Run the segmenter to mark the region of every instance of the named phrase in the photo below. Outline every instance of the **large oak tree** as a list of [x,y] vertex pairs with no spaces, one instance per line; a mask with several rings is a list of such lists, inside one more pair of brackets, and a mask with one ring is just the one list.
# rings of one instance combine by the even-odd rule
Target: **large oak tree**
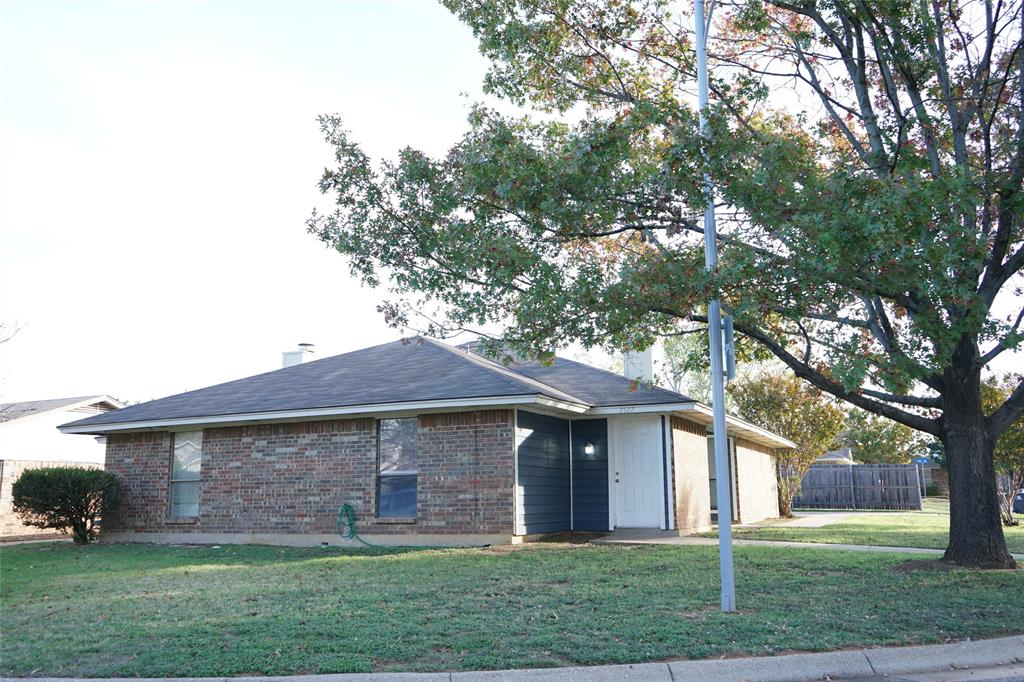
[[[1021,0],[816,0],[720,2],[712,30],[711,137],[700,136],[693,104],[693,21],[686,2],[651,0],[445,0],[445,4],[471,28],[491,66],[485,86],[529,113],[512,116],[479,106],[470,116],[470,131],[440,159],[407,148],[395,160],[373,164],[336,117],[324,117],[323,128],[338,162],[323,175],[321,189],[337,201],[334,210],[311,217],[311,231],[349,257],[352,269],[372,285],[389,285],[395,299],[383,307],[391,322],[406,324],[412,311],[441,310],[426,332],[497,325],[504,330],[502,342],[519,352],[540,354],[571,340],[612,348],[639,347],[704,320],[704,302],[717,294],[734,316],[736,329],[820,390],[942,440],[949,459],[951,496],[950,562],[981,567],[1012,566],[1000,526],[992,454],[995,441],[1024,411],[1024,383],[989,415],[981,409],[980,385],[983,368],[1020,341],[1024,153]],[[705,274],[695,208],[704,205],[704,173],[715,179],[721,224],[721,266]]]

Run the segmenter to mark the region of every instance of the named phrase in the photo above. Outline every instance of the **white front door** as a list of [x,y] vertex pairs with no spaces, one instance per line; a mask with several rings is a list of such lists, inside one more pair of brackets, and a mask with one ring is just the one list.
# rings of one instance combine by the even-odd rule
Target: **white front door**
[[612,488],[615,505],[615,526],[620,527],[644,527],[661,528],[663,524],[665,503],[664,497],[661,428],[661,418],[644,416],[609,419],[609,428],[612,444],[610,461]]

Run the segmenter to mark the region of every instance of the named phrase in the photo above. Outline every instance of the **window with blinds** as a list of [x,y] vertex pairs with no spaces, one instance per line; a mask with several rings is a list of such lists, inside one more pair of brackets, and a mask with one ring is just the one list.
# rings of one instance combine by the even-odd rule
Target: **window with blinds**
[[174,433],[173,452],[170,476],[170,518],[194,518],[199,516],[199,500],[202,453],[202,431],[190,431]]
[[418,418],[406,418],[402,419],[383,419],[378,421],[378,517],[399,517],[412,518],[416,516],[417,509],[418,445]]

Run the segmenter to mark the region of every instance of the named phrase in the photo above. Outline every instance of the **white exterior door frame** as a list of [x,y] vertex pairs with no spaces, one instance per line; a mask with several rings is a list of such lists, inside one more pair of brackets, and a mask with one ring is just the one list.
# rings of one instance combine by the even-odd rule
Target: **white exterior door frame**
[[665,464],[662,422],[660,414],[608,417],[609,459],[609,527],[644,527],[665,529]]

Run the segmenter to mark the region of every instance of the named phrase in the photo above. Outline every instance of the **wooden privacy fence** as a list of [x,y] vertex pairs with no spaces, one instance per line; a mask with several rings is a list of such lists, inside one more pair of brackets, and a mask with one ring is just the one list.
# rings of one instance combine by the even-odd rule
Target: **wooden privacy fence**
[[921,510],[921,489],[917,465],[871,464],[824,464],[812,466],[803,478],[800,494],[794,498],[793,507],[801,509],[872,509]]

